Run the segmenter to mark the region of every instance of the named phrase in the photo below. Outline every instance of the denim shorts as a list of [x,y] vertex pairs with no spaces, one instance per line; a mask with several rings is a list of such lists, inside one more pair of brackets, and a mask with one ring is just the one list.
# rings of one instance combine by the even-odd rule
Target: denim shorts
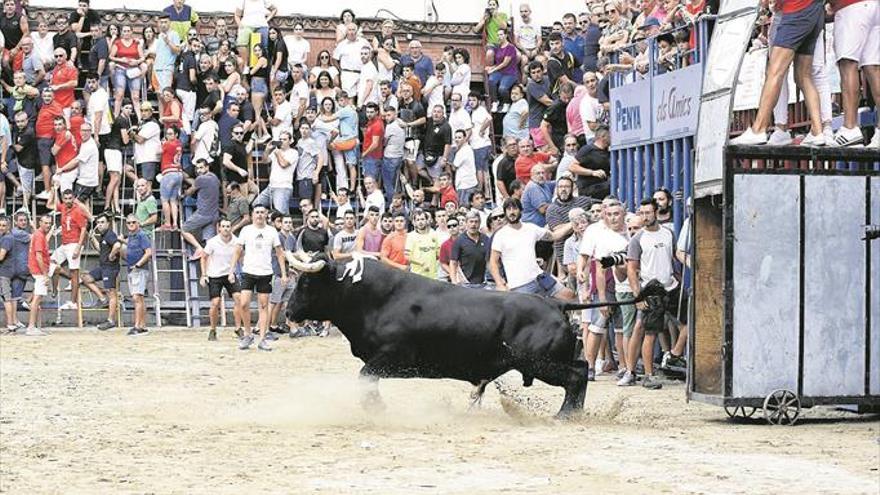
[[268,88],[267,83],[265,78],[259,77],[253,77],[250,82],[251,86],[251,92],[253,93],[268,94]]
[[776,29],[776,34],[771,45],[794,50],[796,54],[807,55],[813,55],[816,43],[824,27],[824,3],[815,1],[810,6],[798,12],[783,14]]
[[546,297],[552,297],[564,289],[563,285],[557,281],[556,281],[554,286],[548,290],[541,287],[537,280],[531,280],[531,281],[521,286],[511,289],[512,292],[540,295]]
[[41,166],[50,166],[54,164],[54,156],[51,150],[54,144],[54,139],[50,138],[38,138],[37,143],[39,158]]
[[475,167],[477,171],[488,171],[489,165],[489,161],[491,146],[487,146],[479,149],[474,149]]
[[378,181],[381,177],[382,158],[377,158],[365,157],[362,161],[362,169],[364,176],[369,176]]
[[128,88],[130,92],[135,93],[140,91],[143,79],[142,75],[135,78],[129,78],[126,74],[126,69],[120,67],[116,67],[113,74],[113,84],[115,89],[125,91],[126,87]]
[[178,171],[171,171],[163,174],[160,184],[160,198],[164,203],[165,201],[178,200],[181,194],[181,185],[183,181],[183,174]]

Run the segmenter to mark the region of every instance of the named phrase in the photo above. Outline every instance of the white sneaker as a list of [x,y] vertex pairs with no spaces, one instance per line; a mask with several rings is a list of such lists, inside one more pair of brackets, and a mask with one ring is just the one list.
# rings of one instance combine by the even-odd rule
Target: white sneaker
[[842,126],[833,137],[831,141],[826,139],[827,144],[834,146],[849,146],[861,144],[865,141],[862,132],[858,127],[854,128],[847,128]]
[[773,146],[786,146],[791,144],[793,140],[791,135],[789,131],[776,128],[770,136],[767,142],[768,145]]
[[506,114],[509,110],[510,109],[510,105],[509,103],[505,103],[502,107],[500,112]]
[[813,133],[808,133],[802,140],[800,144],[802,146],[824,146],[826,143],[824,134],[821,133],[817,135],[811,134]]
[[830,125],[825,125],[823,128],[823,134],[825,138],[826,145],[833,145],[834,139],[835,137],[834,132]]
[[875,131],[873,136],[871,140],[867,146],[869,148],[880,149],[880,128],[875,128]]
[[767,138],[766,133],[756,133],[749,127],[739,136],[729,141],[731,145],[760,145],[767,144]]
[[603,359],[597,358],[594,366],[595,374],[598,375],[602,374],[602,370],[605,364],[605,360]]
[[45,190],[44,191],[36,195],[35,196],[36,199],[41,200],[48,200],[49,196],[49,192]]
[[31,327],[29,327],[25,332],[25,336],[37,337],[42,336],[47,336],[48,334],[39,329]]
[[59,307],[59,310],[74,310],[78,309],[78,304],[72,301],[68,301]]

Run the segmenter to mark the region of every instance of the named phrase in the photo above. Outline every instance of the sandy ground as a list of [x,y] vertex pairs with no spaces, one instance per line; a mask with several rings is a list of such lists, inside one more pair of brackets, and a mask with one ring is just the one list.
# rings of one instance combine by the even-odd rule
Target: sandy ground
[[589,386],[585,417],[567,423],[550,419],[561,402],[563,391],[540,384],[514,392],[529,403],[512,416],[504,413],[498,392],[491,386],[479,411],[467,412],[468,384],[453,381],[385,380],[379,385],[388,410],[373,416],[360,408],[356,373],[361,363],[350,355],[345,338],[281,340],[272,353],[238,351],[228,331],[217,343],[207,343],[202,331],[161,331],[137,338],[86,331],[59,331],[47,338],[0,337],[0,492],[30,494],[57,493],[373,493],[377,494],[482,493],[769,493],[880,493],[880,424],[875,417],[861,417],[825,408],[808,409],[795,427],[770,427],[761,420],[731,423],[720,408],[685,402],[683,384],[669,384],[659,391],[616,387],[608,376]]

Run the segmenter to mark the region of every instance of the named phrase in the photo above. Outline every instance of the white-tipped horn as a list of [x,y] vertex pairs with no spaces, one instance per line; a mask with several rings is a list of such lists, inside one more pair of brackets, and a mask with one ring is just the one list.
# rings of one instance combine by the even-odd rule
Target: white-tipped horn
[[302,261],[293,253],[288,252],[286,255],[287,260],[290,266],[301,272],[308,273],[315,273],[321,271],[325,265],[325,261],[321,260],[313,262],[306,262]]

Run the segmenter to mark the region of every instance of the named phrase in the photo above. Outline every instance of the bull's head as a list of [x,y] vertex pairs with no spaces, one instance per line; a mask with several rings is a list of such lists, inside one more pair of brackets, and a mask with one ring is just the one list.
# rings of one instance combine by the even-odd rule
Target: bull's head
[[330,320],[334,312],[334,302],[338,293],[337,283],[335,279],[335,266],[324,253],[312,257],[301,253],[288,253],[287,258],[289,265],[302,274],[298,280],[296,288],[287,305],[287,316],[291,321],[300,322],[307,320]]

